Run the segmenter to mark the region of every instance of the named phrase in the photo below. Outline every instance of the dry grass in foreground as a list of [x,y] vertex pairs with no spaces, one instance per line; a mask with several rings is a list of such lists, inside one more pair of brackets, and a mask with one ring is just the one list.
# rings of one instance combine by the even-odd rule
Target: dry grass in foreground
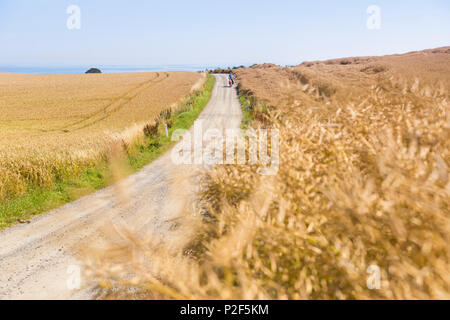
[[56,182],[72,176],[78,176],[86,167],[91,167],[109,155],[115,143],[131,144],[135,139],[143,136],[143,126],[154,121],[161,112],[172,108],[185,98],[204,81],[204,76],[198,73],[182,72],[164,72],[158,73],[55,75],[0,74],[0,111],[0,201],[12,199],[25,193],[32,187],[50,188]]
[[[251,102],[254,125],[279,128],[281,139],[280,169],[277,176],[264,177],[257,174],[254,167],[221,166],[204,176],[202,202],[208,212],[199,227],[198,220],[187,214],[181,228],[190,228],[189,221],[193,221],[199,233],[183,249],[152,238],[140,239],[131,233],[121,233],[121,243],[110,251],[93,256],[88,261],[88,269],[106,298],[229,299],[450,299],[450,183],[449,179],[450,153],[450,113],[449,98],[450,54],[446,48],[398,56],[345,59],[345,63],[333,61],[310,63],[291,68],[261,66],[237,71],[241,93],[245,93]],[[381,271],[381,287],[377,290],[367,289],[368,266],[377,265]]]

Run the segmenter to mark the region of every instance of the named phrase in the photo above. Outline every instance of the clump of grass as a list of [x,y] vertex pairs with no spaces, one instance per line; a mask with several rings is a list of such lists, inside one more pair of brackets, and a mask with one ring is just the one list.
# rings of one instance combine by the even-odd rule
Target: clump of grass
[[148,124],[144,126],[144,132],[145,136],[149,137],[153,137],[157,135],[158,131],[158,128],[160,124],[159,122],[155,121],[155,123],[153,124]]

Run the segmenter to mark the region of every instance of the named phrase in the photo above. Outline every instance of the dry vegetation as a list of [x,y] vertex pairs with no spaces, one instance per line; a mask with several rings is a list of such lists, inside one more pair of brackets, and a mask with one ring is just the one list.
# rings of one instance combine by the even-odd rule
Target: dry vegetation
[[[355,58],[305,63],[296,67],[288,68],[266,65],[236,71],[241,93],[247,95],[252,107],[253,126],[279,127],[281,133],[280,168],[277,176],[264,177],[257,174],[254,166],[221,166],[206,175],[203,181],[203,222],[197,235],[183,250],[154,238],[141,239],[130,233],[122,232],[120,245],[109,251],[91,255],[88,261],[89,271],[97,281],[105,297],[191,299],[421,299],[450,299],[450,182],[449,178],[450,154],[450,116],[449,112],[450,64],[449,47],[434,50],[384,57]],[[367,288],[367,267],[377,265],[381,270],[381,289],[372,291]]]
[[0,200],[10,199],[23,194],[31,187],[49,187],[57,181],[66,177],[79,174],[85,167],[93,165],[106,157],[117,141],[127,144],[143,134],[142,128],[146,123],[151,122],[164,110],[173,108],[204,80],[203,74],[182,72],[158,73],[108,74],[92,75],[42,75],[0,74]]

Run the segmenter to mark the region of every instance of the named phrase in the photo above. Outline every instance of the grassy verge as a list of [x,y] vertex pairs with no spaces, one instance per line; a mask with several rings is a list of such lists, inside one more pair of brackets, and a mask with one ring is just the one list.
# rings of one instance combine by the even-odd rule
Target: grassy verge
[[263,125],[269,125],[273,120],[269,112],[275,108],[266,104],[266,102],[262,101],[256,97],[252,93],[247,90],[242,90],[239,84],[238,86],[238,92],[243,118],[242,116],[241,129],[248,129],[253,122],[256,121],[260,122]]
[[252,109],[252,105],[250,100],[248,96],[244,94],[240,94],[240,96],[239,96],[242,112],[243,117],[242,118],[241,128],[244,129],[248,128],[248,127],[254,119],[253,115],[251,111]]
[[[33,216],[55,208],[110,185],[115,181],[110,164],[105,161],[92,167],[88,167],[78,176],[64,179],[55,183],[52,188],[47,189],[43,188],[31,187],[25,195],[4,201],[0,205],[0,230],[19,222],[25,222]],[[215,77],[208,75],[205,85],[204,95],[199,91],[192,94],[181,109],[172,113],[167,122],[171,123],[169,130],[169,139],[165,134],[163,125],[159,126],[156,134],[144,137],[131,146],[127,148],[127,160],[130,174],[140,170],[171,148],[174,144],[170,139],[171,133],[177,129],[188,129],[192,124],[209,101],[215,82]],[[192,103],[192,111],[189,109]]]

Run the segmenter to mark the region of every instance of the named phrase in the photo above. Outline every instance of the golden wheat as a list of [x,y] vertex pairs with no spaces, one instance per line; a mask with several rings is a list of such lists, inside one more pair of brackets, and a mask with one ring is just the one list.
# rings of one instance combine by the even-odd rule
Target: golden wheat
[[142,134],[144,124],[151,122],[164,110],[174,107],[204,80],[204,76],[198,73],[180,72],[162,72],[156,73],[112,74],[90,75],[42,75],[0,74],[1,97],[0,102],[0,200],[14,197],[25,193],[29,186],[49,187],[60,178],[78,174],[86,167],[94,164],[105,157],[114,142],[123,140],[128,143]]

